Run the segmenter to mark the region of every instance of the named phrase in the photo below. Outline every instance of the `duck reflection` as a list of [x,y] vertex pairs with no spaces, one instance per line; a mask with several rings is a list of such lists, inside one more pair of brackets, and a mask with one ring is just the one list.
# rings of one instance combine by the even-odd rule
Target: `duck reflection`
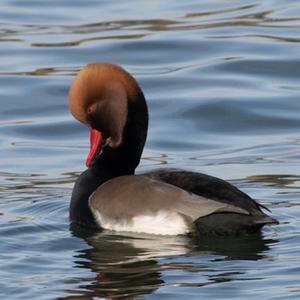
[[[71,231],[74,236],[84,239],[90,247],[82,250],[74,258],[74,274],[76,274],[76,268],[82,268],[89,269],[94,275],[92,279],[78,278],[72,281],[72,285],[77,284],[76,290],[65,291],[70,295],[62,299],[93,299],[97,297],[108,299],[140,299],[145,295],[150,294],[165,284],[163,273],[169,270],[187,271],[191,270],[199,272],[207,272],[207,265],[205,265],[209,257],[210,267],[213,260],[237,259],[242,260],[257,260],[266,257],[271,244],[277,242],[270,239],[264,239],[261,234],[251,235],[244,237],[225,237],[205,238],[182,236],[161,236],[138,234],[123,234],[105,231],[96,233],[72,224]],[[201,263],[188,265],[185,259],[180,263],[182,258],[188,258],[188,261],[194,261],[193,256],[198,263],[200,258]]]
[[201,253],[207,252],[211,254],[215,254],[223,256],[226,260],[230,259],[237,260],[257,260],[269,257],[270,245],[277,243],[277,240],[264,238],[261,232],[257,233],[243,236],[231,236],[223,237],[225,236],[196,238],[193,239],[195,252],[197,251]]

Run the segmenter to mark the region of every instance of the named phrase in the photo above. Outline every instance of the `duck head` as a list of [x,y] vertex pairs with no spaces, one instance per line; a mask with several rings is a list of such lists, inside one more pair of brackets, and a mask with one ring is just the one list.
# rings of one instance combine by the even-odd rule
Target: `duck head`
[[116,65],[105,63],[97,63],[88,65],[81,70],[76,77],[71,87],[69,95],[69,107],[72,114],[76,119],[90,128],[90,150],[86,162],[87,167],[90,167],[100,153],[104,146],[112,151],[114,149],[120,149],[127,144],[127,150],[131,148],[136,154],[140,158],[146,137],[148,120],[147,108],[143,94],[137,82],[130,74],[120,67]]

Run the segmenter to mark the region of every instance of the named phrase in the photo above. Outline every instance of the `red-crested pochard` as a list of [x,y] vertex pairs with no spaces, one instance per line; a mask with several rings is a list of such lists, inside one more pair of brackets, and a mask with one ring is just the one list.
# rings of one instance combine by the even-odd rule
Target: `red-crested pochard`
[[86,162],[88,169],[79,176],[75,184],[70,205],[70,218],[73,222],[86,226],[119,231],[138,232],[152,234],[173,235],[191,233],[195,232],[200,234],[235,234],[243,232],[256,232],[266,224],[278,223],[275,219],[271,218],[262,211],[263,206],[226,181],[208,175],[177,169],[160,169],[140,175],[135,175],[135,170],[139,163],[147,135],[148,121],[148,114],[146,102],[143,93],[136,80],[127,72],[119,66],[106,63],[97,63],[88,65],[81,70],[75,79],[70,90],[69,99],[70,110],[75,118],[90,128],[90,151]]

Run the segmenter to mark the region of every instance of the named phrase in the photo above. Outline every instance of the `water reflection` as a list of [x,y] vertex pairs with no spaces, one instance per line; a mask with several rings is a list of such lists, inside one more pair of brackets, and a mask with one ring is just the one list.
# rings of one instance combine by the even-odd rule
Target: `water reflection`
[[76,288],[67,292],[71,295],[63,299],[72,299],[76,295],[77,299],[90,299],[94,297],[103,297],[111,299],[133,299],[140,295],[150,294],[164,285],[163,273],[170,271],[180,277],[181,272],[193,272],[198,274],[199,280],[191,285],[200,286],[238,279],[240,272],[228,272],[218,265],[212,266],[212,262],[228,260],[257,260],[269,258],[267,254],[271,245],[278,242],[272,239],[266,239],[260,234],[242,237],[222,238],[205,238],[181,236],[157,236],[137,234],[123,234],[105,231],[96,233],[73,224],[70,229],[73,235],[84,239],[90,247],[80,251],[74,258],[74,271],[76,275],[76,268],[82,268],[89,269],[94,275],[88,280],[84,278],[76,278]]
[[267,185],[280,188],[291,188],[300,187],[300,176],[294,175],[277,174],[274,174],[270,175],[260,175],[250,176],[246,178],[247,181],[252,182],[261,182],[265,184],[263,185]]
[[194,239],[197,251],[203,252],[207,251],[210,253],[225,256],[225,259],[241,260],[257,260],[266,258],[270,249],[270,245],[277,243],[278,241],[274,239],[267,239],[263,237],[261,233],[251,235],[236,237],[222,237],[202,238]]

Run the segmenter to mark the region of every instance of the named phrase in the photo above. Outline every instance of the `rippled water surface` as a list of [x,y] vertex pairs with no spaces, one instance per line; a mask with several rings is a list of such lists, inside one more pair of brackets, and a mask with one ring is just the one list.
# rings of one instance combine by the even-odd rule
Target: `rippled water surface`
[[[209,1],[88,1],[2,0],[0,6],[0,165],[0,237],[0,299],[253,299],[300,299],[300,32],[300,1],[230,1],[221,0]],[[138,235],[122,235],[110,232],[97,233],[70,226],[68,215],[68,206],[73,184],[78,174],[85,168],[84,162],[88,149],[88,131],[70,116],[67,105],[68,90],[73,77],[83,65],[96,61],[108,61],[120,64],[133,73],[140,83],[148,101],[151,118],[148,139],[138,171],[151,170],[157,167],[179,167],[206,173],[229,180],[271,209],[281,224],[264,229],[260,235],[231,238],[194,239],[186,237],[165,237]]]

